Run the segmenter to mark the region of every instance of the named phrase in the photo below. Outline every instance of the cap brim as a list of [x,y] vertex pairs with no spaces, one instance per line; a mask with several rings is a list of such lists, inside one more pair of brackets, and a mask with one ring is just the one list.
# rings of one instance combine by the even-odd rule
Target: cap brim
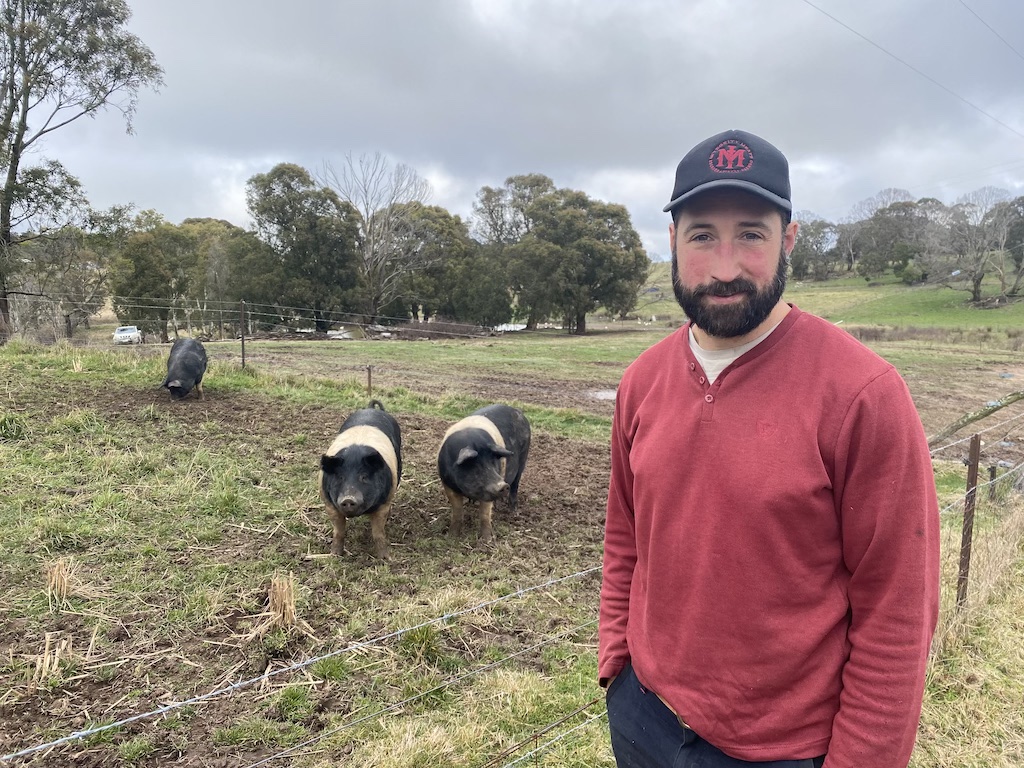
[[734,188],[746,191],[762,198],[787,211],[792,211],[792,202],[785,199],[757,185],[747,181],[736,179],[720,179],[704,183],[673,200],[663,208],[663,212],[670,212],[687,200],[712,189],[725,188]]

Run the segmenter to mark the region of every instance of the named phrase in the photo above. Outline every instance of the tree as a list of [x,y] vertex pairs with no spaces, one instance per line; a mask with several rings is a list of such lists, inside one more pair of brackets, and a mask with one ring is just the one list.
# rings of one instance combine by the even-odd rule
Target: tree
[[409,213],[412,226],[408,248],[418,248],[427,266],[410,274],[406,290],[409,296],[409,307],[413,318],[417,320],[421,310],[424,321],[436,315],[450,320],[488,326],[498,325],[511,319],[510,295],[507,285],[504,265],[496,246],[482,246],[470,238],[466,224],[457,216],[440,207],[411,203]]
[[530,206],[537,198],[555,191],[555,186],[552,180],[545,175],[534,173],[508,177],[502,187],[496,188],[485,186],[478,193],[473,206],[476,233],[484,244],[505,246],[517,243],[531,231],[533,223],[529,213]]
[[[273,272],[273,251],[252,233],[223,220],[208,218],[190,218],[184,220],[181,226],[192,238],[196,245],[196,256],[190,281],[190,292],[185,304],[186,320],[211,333],[216,326],[219,335],[223,338],[225,309],[229,310],[228,318],[235,318],[235,306],[240,299],[256,302],[264,300],[262,289],[267,287],[280,288],[280,282],[270,285]],[[257,265],[251,254],[267,255],[267,261]],[[255,293],[251,290],[258,285]]]
[[793,218],[800,223],[799,233],[793,250],[790,255],[790,263],[794,279],[801,280],[811,276],[815,279],[823,279],[828,276],[833,266],[836,237],[836,227],[831,223],[809,212],[800,211]]
[[982,299],[982,281],[991,268],[992,251],[1000,240],[1005,241],[1005,236],[999,231],[1009,225],[1006,217],[992,214],[998,204],[1009,199],[1009,193],[1005,190],[992,187],[984,187],[960,197],[952,208],[951,242],[960,264],[961,272],[968,282],[972,302],[979,303]]
[[139,89],[161,85],[162,72],[150,50],[136,37],[124,29],[131,13],[125,0],[0,0],[0,173],[4,179],[0,188],[0,344],[10,336],[9,294],[15,277],[10,250],[20,240],[18,225],[39,217],[59,220],[78,197],[78,185],[57,161],[46,161],[31,168],[21,166],[27,153],[37,147],[48,134],[112,106],[123,114],[129,132]]
[[877,211],[897,203],[914,201],[914,197],[909,191],[899,188],[886,188],[881,190],[873,196],[860,201],[854,205],[851,214],[851,221],[857,221],[870,218]]
[[285,309],[281,315],[310,316],[318,331],[326,331],[339,313],[353,310],[362,296],[359,269],[359,213],[331,189],[318,185],[306,170],[297,165],[284,163],[275,166],[269,173],[256,175],[248,180],[246,194],[248,208],[259,234],[274,250],[279,262],[271,271],[277,290],[274,303]]
[[158,333],[162,342],[170,341],[168,327],[174,319],[177,333],[176,309],[182,307],[190,290],[190,276],[194,273],[195,253],[195,239],[186,229],[162,222],[129,235],[112,271],[112,302],[115,313],[122,324],[134,324],[147,333]]
[[50,326],[54,337],[71,336],[77,326],[88,322],[88,318],[102,307],[108,295],[110,268],[130,228],[130,207],[116,206],[106,211],[90,211],[82,227],[66,226],[48,236],[21,241],[16,250],[22,257],[19,294],[31,294],[32,313],[18,309],[22,296],[14,294],[12,316],[17,315],[20,323],[37,327]]
[[534,224],[530,236],[555,248],[547,253],[557,259],[547,270],[553,288],[545,296],[561,314],[570,333],[582,335],[586,333],[586,315],[601,306],[614,313],[625,313],[635,305],[639,289],[647,279],[650,263],[624,206],[592,200],[585,193],[573,190],[557,190],[534,199],[527,210]]
[[1015,269],[1015,278],[1013,284],[1007,295],[1014,296],[1018,295],[1024,282],[1024,196],[1020,196],[1008,203],[1012,215],[1007,228],[1007,235],[1005,245],[1006,252]]
[[398,298],[407,275],[429,265],[429,256],[420,250],[409,248],[412,225],[408,203],[425,201],[430,191],[429,184],[412,169],[404,164],[391,165],[383,155],[377,153],[371,157],[362,154],[358,159],[348,154],[340,171],[336,171],[330,163],[324,164],[324,183],[359,213],[360,274],[366,295],[366,310],[371,322],[375,322],[381,308]]

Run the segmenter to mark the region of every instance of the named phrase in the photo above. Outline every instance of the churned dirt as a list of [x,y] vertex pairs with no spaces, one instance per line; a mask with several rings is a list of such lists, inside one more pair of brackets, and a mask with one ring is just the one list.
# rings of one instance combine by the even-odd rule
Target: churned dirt
[[[405,475],[387,530],[393,556],[386,566],[372,557],[365,520],[352,521],[344,560],[328,559],[330,527],[313,488],[317,459],[346,415],[333,407],[288,404],[263,395],[224,393],[210,380],[204,398],[174,402],[160,389],[128,390],[81,382],[16,393],[17,408],[57,416],[78,407],[96,412],[114,427],[150,405],[156,413],[154,440],[171,428],[190,430],[211,421],[219,428],[203,435],[204,446],[211,452],[256,451],[266,472],[306,471],[310,490],[294,510],[276,509],[281,522],[226,527],[216,546],[202,548],[203,567],[253,562],[265,558],[293,573],[303,592],[301,617],[309,633],[291,632],[282,648],[244,639],[254,624],[252,606],[226,605],[198,632],[171,633],[161,630],[162,617],[176,596],[159,590],[146,596],[147,609],[118,614],[117,604],[105,603],[95,612],[48,613],[41,625],[0,604],[0,755],[85,728],[186,698],[388,632],[402,622],[390,620],[406,605],[426,606],[443,591],[473,588],[508,592],[599,565],[609,465],[606,446],[535,431],[516,512],[499,502],[495,514],[496,546],[477,550],[472,533],[453,541],[447,534],[447,506],[436,480],[435,456],[447,422],[419,414],[395,413],[402,426]],[[130,724],[110,740],[75,741],[13,764],[35,766],[201,766],[209,768],[245,767],[281,751],[277,744],[217,745],[214,732],[255,714],[285,722],[269,703],[280,685],[270,682],[198,706],[177,726],[167,724],[181,712]],[[611,416],[614,401],[593,396],[608,389],[608,375],[574,382],[455,373],[443,381],[392,367],[379,372],[381,386],[402,383],[417,392],[457,391],[498,402],[508,400]],[[929,435],[959,416],[1024,385],[1024,368],[977,367],[951,379],[912,373],[906,377]],[[551,603],[526,609],[526,616],[507,623],[467,624],[457,638],[441,637],[441,650],[474,664],[496,648],[515,649],[562,627],[557,600],[596,608],[599,576],[587,576]],[[368,696],[385,703],[402,699],[402,683],[376,677],[373,659],[362,656],[343,683],[313,685],[309,676],[283,676],[282,682],[308,682],[314,706],[301,723],[312,736],[328,727],[328,716],[354,714]],[[95,644],[100,664],[51,691],[11,676],[14,660],[39,654],[44,633],[73,638],[80,654]],[[1020,461],[1021,420],[992,432],[986,448],[988,460]],[[116,749],[134,736],[143,736],[153,744],[150,753],[129,763]],[[1019,412],[1019,405],[976,425],[983,428]],[[181,569],[195,567],[197,554],[184,550],[179,559]],[[286,439],[299,433],[309,436],[307,444],[297,447]],[[261,365],[288,366],[286,357],[270,357]],[[959,445],[943,458],[956,459],[967,450]],[[540,665],[529,653],[520,663]],[[291,765],[287,757],[270,765]]]
[[[167,704],[392,631],[401,620],[385,620],[409,605],[423,606],[444,590],[514,591],[599,565],[608,471],[607,447],[535,431],[516,512],[499,500],[494,517],[496,544],[491,550],[476,547],[475,527],[455,541],[447,535],[448,508],[436,478],[436,450],[448,424],[439,418],[396,412],[402,428],[404,476],[386,532],[393,548],[389,564],[372,558],[366,518],[350,522],[344,560],[329,558],[330,526],[315,492],[316,462],[347,414],[334,407],[289,404],[261,395],[224,393],[208,380],[203,399],[170,400],[167,391],[62,383],[16,394],[17,409],[55,417],[79,408],[93,411],[115,430],[122,421],[136,429],[139,410],[153,408],[153,440],[183,429],[197,433],[205,421],[218,425],[201,436],[209,453],[256,452],[264,472],[306,471],[310,486],[299,509],[275,511],[284,524],[256,523],[225,527],[216,545],[183,551],[176,560],[183,569],[271,560],[292,573],[302,593],[300,616],[309,632],[291,631],[283,648],[244,637],[254,626],[253,607],[227,605],[199,632],[166,632],[161,625],[166,611],[180,603],[180,595],[159,590],[145,596],[146,610],[122,614],[115,602],[96,601],[89,611],[46,613],[41,625],[10,605],[0,608],[0,755]],[[72,742],[18,761],[14,765],[103,767],[172,765],[217,768],[245,766],[282,751],[280,745],[217,745],[216,731],[257,715],[274,720],[273,695],[285,684],[312,680],[299,672],[191,708],[188,721],[172,727],[161,716],[133,723],[108,738]],[[441,633],[442,651],[472,664],[498,648],[514,650],[566,625],[550,602],[504,624],[478,627],[471,621],[451,638]],[[326,728],[327,718],[354,712],[370,695],[384,706],[403,697],[402,682],[359,671],[363,657],[345,682],[311,687],[314,708],[301,723],[311,736]],[[11,674],[15,659],[39,658],[46,632],[55,639],[73,638],[75,651],[84,661],[79,675],[52,690]],[[506,393],[522,402],[578,407],[580,394],[549,382],[519,382]],[[569,585],[559,599],[595,607],[600,575],[590,575]],[[151,741],[152,752],[129,763],[116,749],[135,736]],[[497,402],[496,381],[466,382],[466,392],[486,391]],[[584,407],[610,415],[611,403],[593,399]],[[298,449],[285,438],[304,433],[309,441]],[[518,663],[539,664],[539,654],[528,654]],[[363,625],[359,636],[346,629],[352,620]],[[252,592],[265,594],[266,584],[252,584]],[[86,562],[93,555],[80,551],[75,557]],[[287,757],[272,765],[291,765]],[[29,589],[41,590],[42,579]]]

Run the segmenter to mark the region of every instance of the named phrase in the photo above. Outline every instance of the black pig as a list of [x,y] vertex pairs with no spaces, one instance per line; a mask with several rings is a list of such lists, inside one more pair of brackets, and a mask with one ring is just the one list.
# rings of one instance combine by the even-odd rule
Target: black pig
[[205,349],[201,343],[191,338],[179,338],[172,345],[167,363],[167,375],[160,388],[169,389],[172,399],[182,399],[195,387],[200,399],[204,398],[202,382],[207,366],[207,357]]
[[528,457],[531,435],[530,425],[521,410],[505,405],[497,404],[483,407],[450,427],[445,434],[438,455],[438,468],[443,490],[452,506],[450,533],[457,536],[462,531],[465,499],[479,502],[480,516],[478,542],[489,545],[493,538],[492,515],[494,501],[507,490],[510,510],[516,510],[519,484]]
[[320,461],[320,494],[333,525],[332,554],[339,557],[343,555],[347,518],[370,514],[371,533],[377,556],[383,560],[389,557],[389,546],[384,529],[401,476],[402,465],[400,427],[395,418],[386,412],[379,401],[371,399],[369,407],[354,411],[344,422],[337,436]]

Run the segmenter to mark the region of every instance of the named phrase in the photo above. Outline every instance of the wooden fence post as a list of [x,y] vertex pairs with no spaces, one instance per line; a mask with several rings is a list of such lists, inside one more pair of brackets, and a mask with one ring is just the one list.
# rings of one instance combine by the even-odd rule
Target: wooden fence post
[[978,472],[980,460],[980,451],[981,439],[978,433],[971,438],[966,492],[958,578],[956,606],[958,611],[962,610],[966,601],[970,566]]

